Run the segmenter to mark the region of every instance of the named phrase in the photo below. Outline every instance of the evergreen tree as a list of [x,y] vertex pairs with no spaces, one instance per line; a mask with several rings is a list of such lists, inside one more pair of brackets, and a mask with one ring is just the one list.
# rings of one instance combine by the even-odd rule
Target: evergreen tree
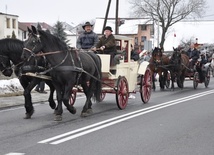
[[41,27],[40,23],[37,24],[37,29],[40,30],[42,30],[42,25]]
[[14,31],[13,29],[11,38],[16,39],[16,36]]
[[68,40],[67,39],[65,31],[64,33],[65,29],[63,26],[63,23],[59,21],[56,21],[58,22],[54,25],[53,30],[53,35],[57,37],[61,40],[65,42],[67,44],[68,44]]

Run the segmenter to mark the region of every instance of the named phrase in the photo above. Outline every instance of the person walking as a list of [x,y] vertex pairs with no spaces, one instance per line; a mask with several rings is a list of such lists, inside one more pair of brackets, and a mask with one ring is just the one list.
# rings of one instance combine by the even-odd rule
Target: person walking
[[36,87],[35,90],[36,91],[40,93],[46,93],[44,94],[48,93],[44,90],[45,88],[45,82],[43,80],[39,82]]

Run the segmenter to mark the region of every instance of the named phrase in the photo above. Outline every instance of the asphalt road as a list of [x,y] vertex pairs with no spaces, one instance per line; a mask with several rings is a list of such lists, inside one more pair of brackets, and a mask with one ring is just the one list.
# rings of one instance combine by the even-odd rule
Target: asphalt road
[[[108,94],[102,103],[94,103],[93,108],[94,114],[86,118],[81,118],[80,113],[85,100],[84,96],[78,96],[75,105],[77,109],[77,114],[72,115],[64,108],[63,119],[61,122],[55,122],[53,111],[46,102],[38,102],[34,104],[35,112],[31,120],[27,120],[23,119],[25,111],[23,106],[18,106],[0,109],[0,154],[2,155],[15,153],[29,155],[45,155],[49,154],[54,155],[127,155],[133,154],[138,155],[209,155],[214,154],[214,106],[213,102],[214,86],[213,77],[208,89],[201,83],[195,91],[193,88],[192,81],[185,81],[185,88],[182,90],[177,89],[174,91],[166,90],[161,92],[158,87],[157,92],[153,92],[150,100],[148,104],[143,104],[137,92],[135,99],[130,99],[126,110],[118,110],[116,103],[114,94]],[[45,96],[40,99],[45,99]],[[14,96],[14,103],[16,99]]]

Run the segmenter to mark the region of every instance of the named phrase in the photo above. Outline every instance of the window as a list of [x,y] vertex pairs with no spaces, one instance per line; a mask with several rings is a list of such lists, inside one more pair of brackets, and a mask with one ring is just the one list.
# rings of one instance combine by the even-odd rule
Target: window
[[147,25],[141,25],[141,30],[143,31],[147,30]]
[[6,18],[6,24],[7,28],[10,28],[10,18]]
[[26,39],[27,37],[27,32],[25,30],[23,33],[23,39]]
[[141,38],[141,42],[143,42],[147,40],[147,37],[146,36],[142,36]]
[[14,30],[16,27],[16,19],[12,19],[12,24]]
[[138,45],[138,37],[135,37],[135,45]]
[[150,27],[150,35],[154,35],[154,25],[153,23]]

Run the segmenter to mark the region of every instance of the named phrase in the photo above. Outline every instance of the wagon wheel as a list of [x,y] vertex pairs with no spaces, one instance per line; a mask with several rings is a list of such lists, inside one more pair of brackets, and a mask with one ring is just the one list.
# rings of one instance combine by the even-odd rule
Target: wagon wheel
[[77,92],[72,90],[72,91],[69,101],[70,105],[74,105],[76,98],[76,94]]
[[147,68],[143,77],[143,74],[141,77],[140,90],[141,98],[144,103],[147,103],[149,100],[151,95],[152,85],[152,77],[151,72],[149,68]]
[[198,85],[199,75],[199,73],[197,72],[195,72],[193,78],[193,85],[194,89],[196,89]]
[[211,68],[212,75],[214,78],[214,68]]
[[123,76],[119,76],[117,83],[116,98],[117,105],[120,110],[121,108],[121,110],[126,108],[128,100],[129,95],[129,91],[127,79]]
[[170,87],[170,83],[171,77],[170,72],[167,73],[167,78],[165,84],[166,88],[169,88]]
[[210,80],[210,77],[211,67],[208,67],[207,71],[206,72],[204,83],[205,87],[207,88],[209,84]]

